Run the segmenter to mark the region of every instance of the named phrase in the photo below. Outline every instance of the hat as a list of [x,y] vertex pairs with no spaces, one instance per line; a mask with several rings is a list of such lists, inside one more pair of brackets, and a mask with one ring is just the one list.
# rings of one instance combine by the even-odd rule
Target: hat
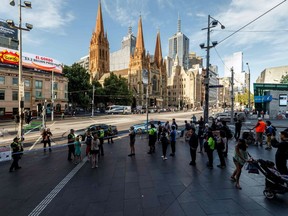
[[208,122],[207,124],[206,122],[205,126],[209,126]]
[[259,116],[258,120],[262,120],[261,116],[260,118]]
[[12,140],[15,141],[17,141],[21,138],[16,137]]

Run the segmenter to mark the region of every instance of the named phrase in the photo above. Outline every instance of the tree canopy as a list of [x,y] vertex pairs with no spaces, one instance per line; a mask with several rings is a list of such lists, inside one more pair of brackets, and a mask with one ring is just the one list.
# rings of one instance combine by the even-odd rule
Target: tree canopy
[[284,84],[288,84],[288,74],[284,75],[282,75],[280,82],[280,83]]

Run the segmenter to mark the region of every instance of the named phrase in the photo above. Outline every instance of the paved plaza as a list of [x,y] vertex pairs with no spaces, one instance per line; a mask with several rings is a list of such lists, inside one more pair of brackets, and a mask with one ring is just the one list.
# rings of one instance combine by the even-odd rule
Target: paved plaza
[[[207,155],[197,153],[197,167],[189,167],[190,157],[188,144],[182,139],[177,140],[176,156],[163,161],[161,157],[161,145],[157,144],[156,155],[147,155],[147,139],[137,137],[136,144],[136,157],[127,157],[129,153],[129,141],[126,135],[115,140],[114,144],[105,144],[105,156],[100,158],[99,169],[92,169],[89,163],[85,162],[86,157],[81,164],[76,165],[67,161],[67,147],[54,148],[52,153],[44,153],[40,150],[32,153],[26,153],[20,162],[22,169],[12,173],[8,173],[10,162],[4,162],[0,164],[1,175],[0,173],[1,191],[0,195],[1,215],[7,216],[32,215],[65,215],[69,216],[94,215],[98,216],[147,215],[169,215],[173,216],[190,215],[198,216],[211,215],[258,215],[264,216],[269,215],[286,216],[288,211],[288,195],[279,195],[273,200],[268,200],[263,196],[264,182],[264,175],[249,174],[244,169],[241,178],[242,190],[238,190],[230,180],[230,176],[234,168],[232,160],[234,141],[230,143],[229,154],[227,160],[227,166],[224,170],[215,166],[220,163],[216,152],[214,152],[214,169],[210,170],[206,168]],[[275,150],[268,151],[261,147],[251,146],[248,150],[253,157],[274,160]]]

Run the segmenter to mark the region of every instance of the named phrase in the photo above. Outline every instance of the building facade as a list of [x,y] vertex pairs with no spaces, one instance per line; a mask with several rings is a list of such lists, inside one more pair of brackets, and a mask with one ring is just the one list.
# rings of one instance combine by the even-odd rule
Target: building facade
[[267,68],[263,70],[258,78],[257,77],[256,83],[280,83],[282,76],[288,75],[288,66],[279,66],[281,67],[277,67]]
[[168,56],[174,61],[177,55],[179,59],[179,65],[184,67],[184,69],[188,69],[189,67],[189,38],[181,32],[181,21],[179,17],[178,16],[178,20],[177,33],[176,33],[170,38],[169,39],[169,49]]
[[[53,88],[53,96],[52,93],[52,72],[37,71],[30,69],[23,68],[24,96],[24,110],[28,110],[32,112],[33,116],[40,116],[40,115],[45,104],[47,109],[46,113],[49,114],[52,108],[52,96],[54,99],[54,110],[56,115],[59,114],[68,108],[68,79],[62,74],[58,73],[54,73],[53,76],[54,83]],[[19,72],[18,67],[4,66],[0,66],[0,118],[10,118],[14,115],[18,114],[18,76]]]

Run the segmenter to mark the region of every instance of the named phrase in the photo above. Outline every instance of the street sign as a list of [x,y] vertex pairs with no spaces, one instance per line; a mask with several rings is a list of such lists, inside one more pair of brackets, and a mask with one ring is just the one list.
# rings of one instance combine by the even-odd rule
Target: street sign
[[209,88],[221,88],[225,86],[222,85],[210,85]]

